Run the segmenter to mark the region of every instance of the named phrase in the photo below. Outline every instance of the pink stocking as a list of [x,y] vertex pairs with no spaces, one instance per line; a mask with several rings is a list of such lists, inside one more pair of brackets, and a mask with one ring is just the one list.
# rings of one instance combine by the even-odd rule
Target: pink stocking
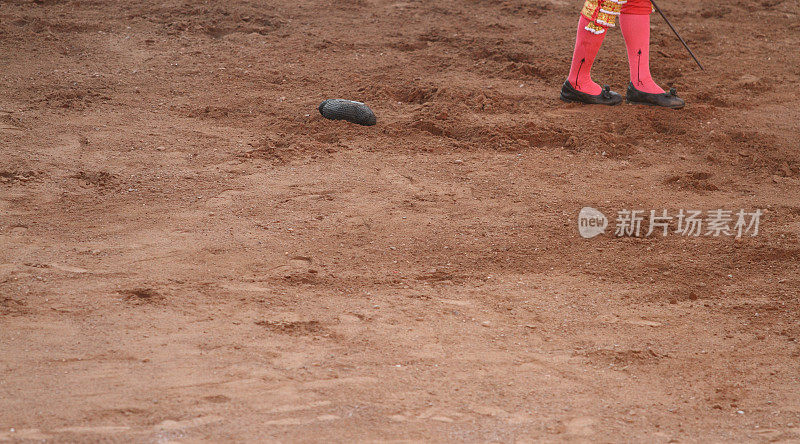
[[620,27],[627,47],[627,51],[630,69],[630,79],[636,89],[646,93],[660,94],[665,92],[653,80],[651,75],[649,66],[650,26],[650,14],[630,14],[623,12],[620,16]]
[[573,87],[578,90],[587,94],[596,95],[601,93],[602,88],[591,79],[591,69],[595,59],[604,39],[606,32],[600,34],[596,34],[586,29],[586,26],[591,22],[581,14],[578,26],[575,48],[568,80]]

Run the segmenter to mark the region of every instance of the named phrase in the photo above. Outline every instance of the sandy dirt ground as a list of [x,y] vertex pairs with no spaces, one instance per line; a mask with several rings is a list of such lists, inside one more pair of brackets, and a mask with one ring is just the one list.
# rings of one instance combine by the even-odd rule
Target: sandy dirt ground
[[[786,442],[800,440],[800,95],[800,6],[795,0],[661,1],[708,69],[701,73],[658,17],[653,17],[653,72],[659,82],[676,86],[689,105],[680,112],[624,105],[612,109],[565,104],[556,99],[570,60],[580,0],[441,0],[213,1],[3,0],[0,8],[0,440],[159,442],[179,441]],[[613,217],[619,209],[764,209],[758,236],[616,238],[611,233],[588,240],[578,236],[577,214],[586,205]],[[378,114],[378,126],[364,127],[322,119],[315,107],[327,97],[366,101]],[[609,35],[596,64],[595,78],[623,93],[628,80],[623,40],[617,29]]]

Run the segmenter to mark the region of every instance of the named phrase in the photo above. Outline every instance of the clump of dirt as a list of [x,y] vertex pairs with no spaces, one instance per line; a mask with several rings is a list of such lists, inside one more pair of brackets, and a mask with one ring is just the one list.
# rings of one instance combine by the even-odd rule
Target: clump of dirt
[[27,311],[25,302],[8,296],[3,296],[5,297],[0,298],[0,314],[5,315],[24,315]]
[[27,183],[35,180],[40,177],[40,173],[35,171],[29,170],[6,170],[4,171],[0,171],[0,184]]
[[82,185],[86,187],[94,187],[103,190],[109,190],[117,187],[119,182],[117,177],[113,174],[107,171],[81,171],[72,175],[71,178],[75,179],[81,182]]
[[111,100],[111,96],[106,93],[103,89],[97,89],[78,85],[72,87],[64,88],[55,92],[47,93],[43,100],[49,107],[80,111],[84,110]]
[[148,304],[157,303],[163,300],[163,296],[159,292],[152,288],[148,287],[140,287],[132,289],[124,290],[119,292],[126,301],[136,304]]
[[143,4],[133,4],[126,8],[134,15],[158,24],[170,35],[181,34],[202,34],[215,38],[221,38],[230,34],[235,33],[267,35],[279,29],[285,21],[279,16],[269,13],[269,9],[255,5],[240,5],[233,7],[228,5],[203,3],[195,4],[185,4],[165,3],[156,7]]
[[542,64],[521,63],[511,62],[501,71],[504,78],[516,79],[521,78],[533,78],[547,81],[551,81],[555,76],[553,70]]
[[666,356],[648,348],[641,350],[627,350],[605,349],[591,350],[583,354],[593,362],[606,363],[612,363],[619,366],[632,365],[636,364],[640,365],[645,364],[656,364]]
[[260,320],[255,322],[256,325],[263,327],[273,332],[291,335],[314,335],[324,333],[325,329],[321,323],[313,320],[309,321],[280,321]]
[[245,150],[239,157],[250,159],[257,159],[266,160],[276,165],[281,165],[287,163],[298,156],[302,149],[302,145],[292,141],[292,139],[284,134],[266,136],[256,142],[252,142],[248,144],[251,148]]
[[399,89],[395,94],[395,99],[402,102],[417,104],[423,104],[432,100],[439,90],[437,87],[431,86],[407,86]]
[[719,188],[710,181],[713,175],[712,173],[704,172],[688,172],[683,174],[673,175],[664,180],[664,184],[676,187],[680,189],[692,191],[717,191]]

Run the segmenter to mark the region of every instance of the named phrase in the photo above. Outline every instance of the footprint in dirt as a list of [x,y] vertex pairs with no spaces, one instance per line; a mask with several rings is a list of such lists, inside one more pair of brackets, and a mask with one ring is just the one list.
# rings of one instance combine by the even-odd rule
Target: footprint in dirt
[[275,276],[283,279],[291,283],[310,283],[315,281],[317,277],[318,271],[312,267],[312,258],[305,256],[292,256],[285,265],[280,265],[271,269],[271,273]]
[[565,429],[565,433],[569,435],[584,436],[589,436],[594,434],[594,425],[596,424],[596,420],[591,417],[578,417],[564,422]]
[[312,261],[312,257],[300,256],[294,256],[289,259],[290,265],[294,268],[302,269],[310,267]]
[[159,292],[152,288],[146,287],[140,287],[136,288],[119,291],[125,301],[138,305],[143,304],[149,304],[161,302],[163,300],[163,296]]
[[416,182],[412,177],[402,174],[395,170],[391,168],[383,168],[378,173],[381,179],[381,180],[394,186],[401,186],[410,190],[417,190],[417,187],[413,184]]
[[14,133],[22,131],[22,127],[18,126],[19,122],[17,118],[13,117],[12,112],[0,110],[0,134],[5,133]]

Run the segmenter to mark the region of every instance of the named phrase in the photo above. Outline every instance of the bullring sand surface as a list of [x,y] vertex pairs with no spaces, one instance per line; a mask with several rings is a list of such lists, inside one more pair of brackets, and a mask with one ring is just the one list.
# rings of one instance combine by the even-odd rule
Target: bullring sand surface
[[[605,109],[563,103],[556,99],[570,60],[580,1],[553,0],[385,1],[381,0],[211,1],[5,0],[0,7],[0,441],[231,441],[796,442],[800,439],[800,144],[800,5],[793,0],[661,1],[706,66],[701,73],[657,16],[652,17],[654,77],[677,88],[689,105],[680,112],[626,105]],[[613,218],[620,209],[764,209],[759,236],[615,238],[611,233],[588,240],[578,236],[576,214],[588,205]],[[624,93],[628,73],[623,41],[617,29],[609,34],[595,67],[594,78]],[[374,128],[324,120],[316,107],[328,97],[367,102],[379,117]]]

